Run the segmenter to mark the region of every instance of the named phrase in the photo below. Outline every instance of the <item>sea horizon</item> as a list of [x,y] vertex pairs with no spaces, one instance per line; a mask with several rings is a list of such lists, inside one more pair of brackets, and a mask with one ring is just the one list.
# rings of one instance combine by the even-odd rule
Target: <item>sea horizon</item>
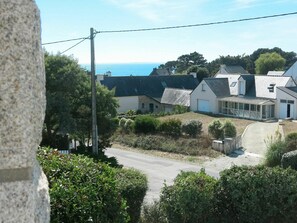
[[[156,68],[163,63],[106,63],[102,64],[96,64],[96,75],[105,74],[108,72],[111,72],[111,76],[147,76],[154,70],[152,69]],[[81,67],[89,71],[90,71],[90,65],[88,64],[80,64]]]

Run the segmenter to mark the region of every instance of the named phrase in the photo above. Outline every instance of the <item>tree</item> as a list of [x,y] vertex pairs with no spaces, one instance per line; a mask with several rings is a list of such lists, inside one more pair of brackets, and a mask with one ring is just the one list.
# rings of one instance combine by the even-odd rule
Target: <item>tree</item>
[[200,83],[204,78],[205,78],[209,77],[209,73],[208,69],[204,67],[200,67],[197,65],[194,65],[190,66],[187,70],[187,74],[191,74],[189,73],[193,72],[197,74],[197,78]]
[[207,61],[205,59],[202,54],[200,54],[195,51],[195,52],[188,54],[183,55],[179,57],[178,56],[177,63],[178,61],[177,66],[176,72],[179,73],[187,72],[185,71],[192,65],[197,65],[203,67],[205,66]]
[[[85,139],[90,138],[91,128],[91,84],[90,77],[85,70],[81,68],[76,60],[71,57],[60,55],[53,55],[45,52],[46,91],[46,95],[47,103],[42,144],[53,147],[58,148],[60,147],[59,139],[63,136],[67,135],[80,141],[83,146],[85,143]],[[117,103],[113,97],[113,92],[109,91],[104,87],[97,85],[97,114],[98,128],[100,143],[100,149],[109,144],[108,138],[112,129],[111,120],[116,114]]]
[[282,56],[275,52],[271,53],[267,53],[261,54],[257,60],[255,62],[255,66],[256,74],[267,74],[269,70],[270,71],[279,70],[284,70],[284,68],[286,61]]

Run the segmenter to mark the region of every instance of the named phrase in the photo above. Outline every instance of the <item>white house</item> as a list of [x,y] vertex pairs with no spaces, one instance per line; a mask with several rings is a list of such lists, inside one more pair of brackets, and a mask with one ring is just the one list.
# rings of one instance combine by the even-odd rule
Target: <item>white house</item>
[[217,75],[218,78],[210,78],[204,79],[191,94],[191,111],[208,112],[212,113],[258,120],[262,120],[278,118],[292,118],[296,119],[296,101],[293,105],[293,97],[297,95],[293,93],[296,85],[294,81],[291,77],[281,76],[260,76],[244,74],[239,76],[239,77],[236,81],[234,74],[225,75],[224,73],[224,78],[219,78],[223,75]]

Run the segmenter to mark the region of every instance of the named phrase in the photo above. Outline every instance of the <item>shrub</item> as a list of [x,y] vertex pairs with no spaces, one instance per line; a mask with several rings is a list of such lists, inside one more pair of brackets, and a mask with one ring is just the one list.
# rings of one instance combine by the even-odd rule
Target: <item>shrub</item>
[[125,201],[121,197],[120,192],[117,187],[115,182],[115,173],[114,169],[105,164],[93,162],[93,159],[80,155],[62,155],[57,151],[42,148],[38,150],[38,158],[49,182],[51,210],[51,222],[84,222],[91,220],[94,222],[127,222],[128,218]]
[[213,122],[209,124],[208,128],[208,132],[210,135],[216,139],[222,139],[224,136],[224,132],[222,123],[218,120],[214,120]]
[[121,194],[126,201],[128,207],[127,211],[130,217],[130,222],[133,223],[138,223],[140,218],[141,207],[148,188],[148,185],[146,176],[138,171],[133,169],[117,169],[116,174],[116,182],[119,187]]
[[297,150],[292,151],[287,153],[284,153],[281,160],[281,166],[284,168],[291,167],[293,169],[297,170]]
[[192,223],[201,222],[209,222],[212,217],[214,193],[214,188],[216,184],[216,180],[210,176],[206,175],[204,171],[198,172],[182,172],[176,177],[172,186],[166,186],[166,184],[162,190],[160,199],[161,205],[165,212],[169,222],[183,222],[187,223],[194,222]]
[[173,112],[176,114],[182,114],[188,112],[189,108],[185,106],[179,105],[175,105],[174,108]]
[[276,131],[275,135],[268,138],[269,139],[265,141],[267,147],[267,151],[266,151],[264,164],[269,167],[273,167],[278,166],[281,164],[281,159],[286,147],[286,142],[281,139],[281,135],[279,131]]
[[131,132],[133,130],[134,122],[132,119],[127,119],[124,125],[124,128],[126,132]]
[[126,113],[127,116],[135,116],[137,113],[137,111],[133,110],[128,110]]
[[230,121],[228,120],[224,123],[223,127],[224,133],[224,137],[231,138],[236,137],[237,131],[236,133],[236,129],[235,125]]
[[125,127],[125,126],[127,119],[125,118],[121,118],[119,121],[119,125],[123,130]]
[[185,123],[182,125],[182,132],[183,132],[188,135],[192,137],[196,137],[196,136],[201,134],[202,130],[202,122],[193,120],[192,121]]
[[181,121],[178,119],[169,119],[162,121],[160,125],[159,126],[158,130],[163,133],[167,135],[175,137],[179,137],[181,134]]
[[217,214],[221,219],[216,222],[232,222],[255,223],[277,222],[282,223],[296,222],[297,210],[297,172],[293,170],[289,169],[262,167],[264,166],[252,167],[236,167],[221,172],[221,177],[215,189],[215,196],[217,200]]
[[140,221],[140,223],[167,223],[166,216],[163,210],[160,205],[160,203],[159,201],[155,201],[151,204],[144,204]]
[[285,141],[286,145],[286,149],[285,149],[284,153],[287,152],[288,152],[292,151],[297,150],[297,132],[293,132],[291,133],[290,133],[286,136]]
[[159,124],[159,120],[156,119],[156,118],[149,116],[138,116],[135,118],[134,127],[134,131],[137,133],[152,133],[156,132],[157,128]]

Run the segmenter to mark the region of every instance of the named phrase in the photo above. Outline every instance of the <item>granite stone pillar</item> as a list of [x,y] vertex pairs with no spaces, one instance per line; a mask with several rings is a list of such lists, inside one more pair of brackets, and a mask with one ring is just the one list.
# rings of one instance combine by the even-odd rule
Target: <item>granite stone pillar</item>
[[0,0],[0,223],[25,222],[49,222],[49,215],[50,211],[48,189],[48,182],[39,165],[36,159],[36,150],[40,142],[45,111],[45,77],[43,59],[43,54],[41,46],[40,22],[39,11],[33,0]]

